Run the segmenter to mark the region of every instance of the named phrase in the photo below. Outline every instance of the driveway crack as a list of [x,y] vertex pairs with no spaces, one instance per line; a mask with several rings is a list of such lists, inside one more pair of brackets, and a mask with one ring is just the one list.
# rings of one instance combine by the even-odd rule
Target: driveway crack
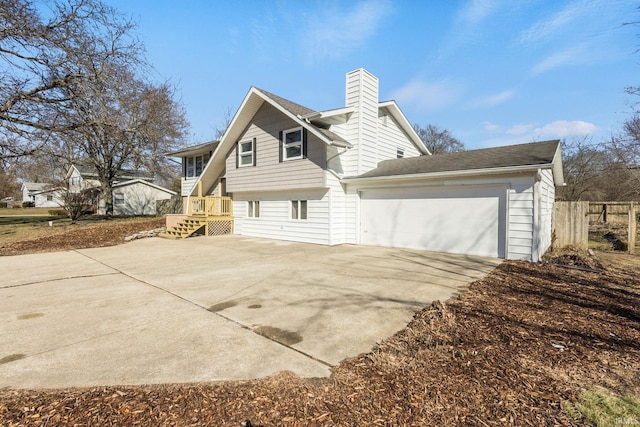
[[141,279],[102,261],[94,258],[84,253],[76,251],[78,253],[104,266],[113,269],[118,273],[111,273],[114,274],[120,274],[145,285],[149,286],[183,301],[217,316],[241,328],[249,331],[259,336],[288,349],[326,366],[331,368],[335,366],[330,363],[275,339],[263,333],[248,325],[242,323],[229,317],[223,315],[218,312],[211,312],[208,308],[157,285],[154,284]]

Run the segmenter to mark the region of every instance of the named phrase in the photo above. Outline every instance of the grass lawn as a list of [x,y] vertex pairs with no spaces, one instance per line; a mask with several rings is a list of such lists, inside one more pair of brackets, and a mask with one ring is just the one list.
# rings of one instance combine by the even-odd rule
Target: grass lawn
[[56,208],[0,208],[0,217],[7,216],[18,216],[16,217],[25,216],[49,216],[49,211]]
[[[106,223],[104,217],[96,215],[84,216],[74,223],[67,217],[48,215],[49,208],[30,208],[26,209],[0,209],[0,246],[23,241],[50,237],[66,233],[75,230],[83,229]],[[136,218],[116,218],[109,220],[110,224],[115,225],[120,223],[136,221]],[[10,211],[13,215],[14,211],[18,211],[16,215],[5,216],[4,211]]]

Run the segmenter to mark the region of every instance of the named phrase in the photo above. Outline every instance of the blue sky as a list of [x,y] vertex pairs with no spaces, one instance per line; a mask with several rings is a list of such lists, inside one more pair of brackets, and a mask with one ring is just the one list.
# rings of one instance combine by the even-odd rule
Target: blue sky
[[396,100],[410,122],[447,128],[470,149],[557,138],[571,140],[588,136],[595,144],[619,131],[636,99],[625,93],[626,86],[640,86],[640,27],[621,24],[640,20],[639,4],[631,1],[597,0],[541,1],[530,0],[422,1],[365,0],[361,1],[286,1],[104,0],[139,23],[138,31],[146,46],[148,59],[155,69],[154,78],[175,83],[193,129],[187,145],[208,141],[215,136],[215,128],[223,125],[226,110],[235,112],[252,84],[318,111],[344,106],[345,73],[362,66],[380,78],[380,100]]

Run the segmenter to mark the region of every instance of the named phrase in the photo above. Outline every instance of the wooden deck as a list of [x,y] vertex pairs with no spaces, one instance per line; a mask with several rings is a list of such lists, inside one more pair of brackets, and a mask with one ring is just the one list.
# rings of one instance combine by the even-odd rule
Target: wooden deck
[[166,231],[160,235],[163,237],[173,239],[179,239],[186,238],[194,234],[199,233],[209,236],[233,233],[233,213],[232,198],[224,196],[192,196],[187,199],[187,211],[183,218],[176,224],[172,226],[168,226]]

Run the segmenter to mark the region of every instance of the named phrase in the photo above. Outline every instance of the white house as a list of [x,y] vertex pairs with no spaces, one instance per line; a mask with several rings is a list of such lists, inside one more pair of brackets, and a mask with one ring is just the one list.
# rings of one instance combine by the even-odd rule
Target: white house
[[514,259],[538,260],[551,243],[553,205],[556,185],[564,184],[559,140],[431,156],[396,103],[378,100],[378,79],[363,68],[346,74],[345,106],[330,110],[314,111],[258,88],[251,88],[222,138],[206,147],[181,150],[172,154],[183,158],[183,170],[188,170],[189,157],[211,150],[199,175],[193,159],[193,176],[183,175],[184,215],[203,196],[228,196],[232,199],[233,232],[243,235],[331,245],[348,243],[412,248]]
[[[176,195],[176,193],[163,187],[154,184],[148,181],[140,179],[121,181],[113,186],[113,215],[156,215],[156,202],[159,200],[166,200]],[[99,212],[104,213],[104,201],[101,199],[100,204]]]
[[62,192],[55,185],[48,183],[44,183],[24,182],[21,187],[22,195],[22,202],[32,202],[34,207],[44,207],[59,208],[64,205],[62,197]]

